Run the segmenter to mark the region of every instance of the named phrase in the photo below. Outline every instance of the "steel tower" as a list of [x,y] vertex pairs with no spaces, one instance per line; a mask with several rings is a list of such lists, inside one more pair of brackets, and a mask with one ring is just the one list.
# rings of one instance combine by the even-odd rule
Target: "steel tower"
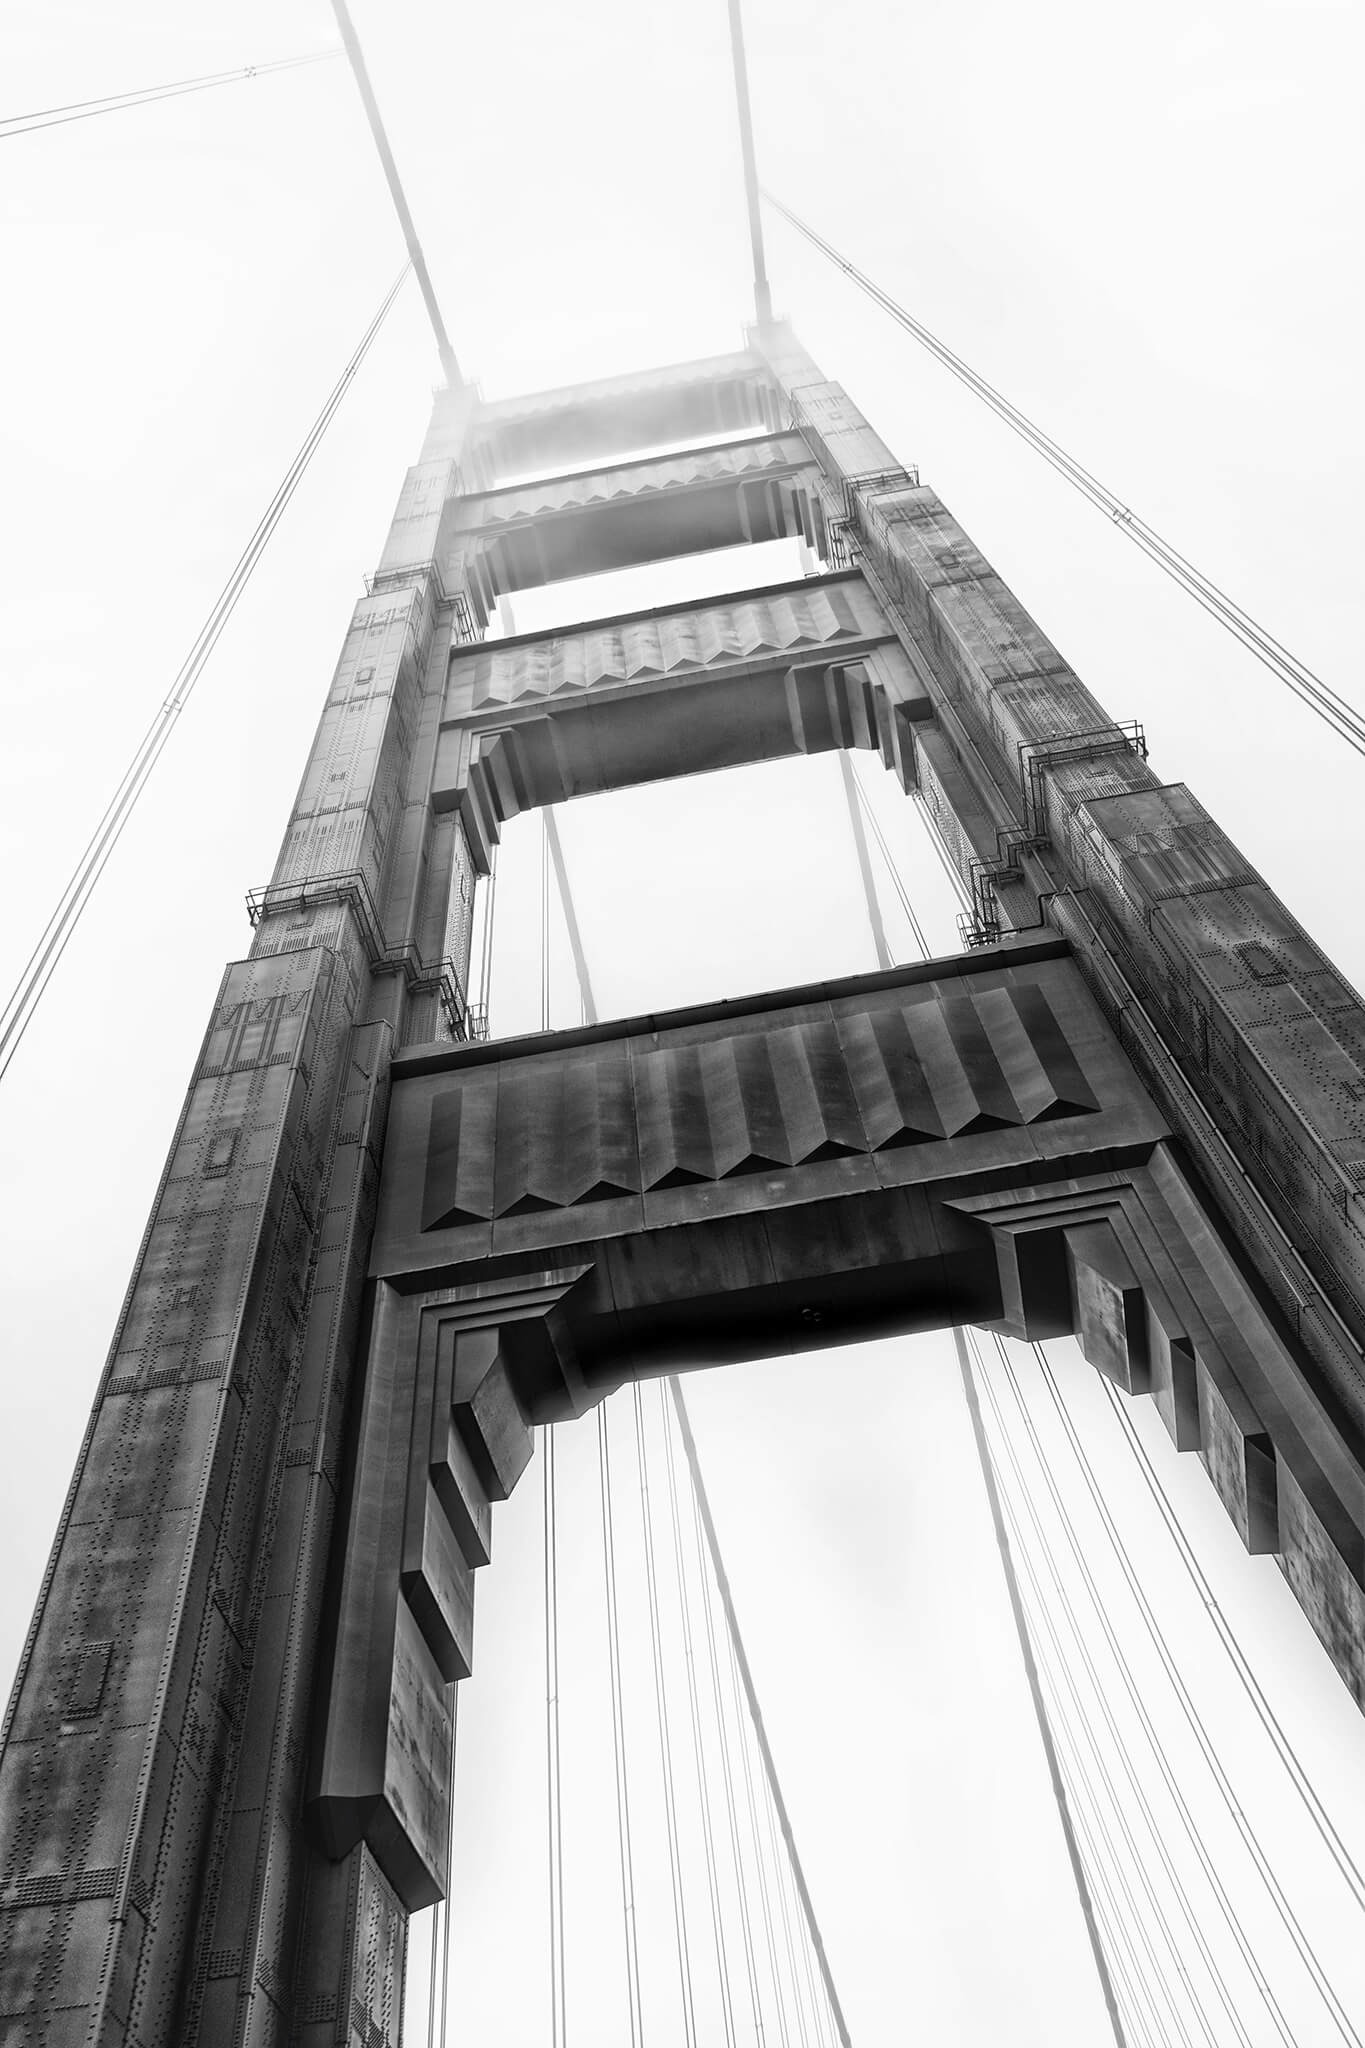
[[[473,1576],[488,1559],[490,1515],[529,1461],[532,1424],[580,1414],[633,1375],[968,1320],[1030,1338],[1075,1331],[1088,1359],[1130,1393],[1151,1393],[1177,1445],[1197,1451],[1249,1548],[1274,1554],[1343,1679],[1365,1704],[1365,1258],[1365,1016],[1359,999],[1187,789],[1152,772],[1139,729],[1106,714],[950,516],[777,321],[762,320],[736,355],[488,405],[469,389],[442,392],[367,595],[355,608],[272,880],[252,897],[253,948],[225,971],[99,1391],[10,1706],[1,1761],[0,2040],[64,2045],[395,2042],[409,1913],[443,1893],[453,1688],[469,1671]],[[961,956],[911,968],[501,1043],[472,1037],[466,1006],[474,887],[509,816],[573,796],[770,757],[862,746],[927,806],[975,906]],[[496,596],[556,579],[784,534],[806,540],[822,572],[738,595],[480,644]]]

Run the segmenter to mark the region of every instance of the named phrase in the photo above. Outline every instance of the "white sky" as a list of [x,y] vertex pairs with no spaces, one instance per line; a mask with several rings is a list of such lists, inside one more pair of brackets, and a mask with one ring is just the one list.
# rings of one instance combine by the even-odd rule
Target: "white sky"
[[[764,177],[1343,691],[1359,702],[1361,17],[1348,6],[1153,3],[1139,14],[1045,0],[1030,7],[748,2],[750,64]],[[4,757],[0,764],[7,954],[18,969],[94,817],[402,253],[349,77],[332,64],[1,144]],[[856,2042],[873,2048],[913,2039],[1084,2048],[1104,2037],[946,1342],[926,1340],[708,1375],[692,1384],[697,1427],[772,1735]],[[222,962],[246,950],[243,892],[267,878],[343,628],[424,428],[435,355],[409,284],[228,632],[7,1080],[0,1168],[8,1365],[0,1456],[0,1665],[12,1670],[102,1359]],[[490,396],[735,346],[749,297],[722,4],[369,4],[355,10],[459,355]],[[1365,973],[1357,894],[1361,765],[780,224],[768,237],[776,302],[905,461],[915,461],[1114,715],[1144,720],[1158,773],[1187,780],[1358,983]],[[603,1009],[611,1013],[871,965],[833,762],[817,760],[566,808],[560,819]],[[545,2039],[537,1486],[530,1480],[498,1521],[498,1563],[481,1581],[477,1675],[463,1706],[453,2015],[490,2048]],[[313,49],[333,40],[328,8],[290,0],[213,11],[135,1],[10,10],[3,112]],[[1359,1924],[1299,1818],[1138,1493],[1092,1374],[1059,1348],[1058,1361],[1110,1495],[1236,1778],[1345,1998],[1362,2014]],[[624,2041],[612,1888],[589,1432],[565,1433],[565,1715],[577,1742],[566,1824],[571,1900],[570,2024],[579,2040]],[[1268,1561],[1243,1559],[1206,1482],[1135,1410],[1286,1723],[1363,1858],[1361,1721]],[[494,1022],[535,1023],[536,824],[520,820],[505,841]],[[1303,2048],[1337,2041],[1192,1769],[1190,1794]],[[858,764],[926,906],[937,949],[956,943],[908,809],[866,761]],[[1092,1529],[1090,1540],[1165,1751],[1183,1767],[1188,1749]],[[652,2039],[680,2039],[659,1964]],[[556,955],[556,1016],[573,1014],[565,961]],[[1248,2000],[1255,2048],[1276,2037]]]

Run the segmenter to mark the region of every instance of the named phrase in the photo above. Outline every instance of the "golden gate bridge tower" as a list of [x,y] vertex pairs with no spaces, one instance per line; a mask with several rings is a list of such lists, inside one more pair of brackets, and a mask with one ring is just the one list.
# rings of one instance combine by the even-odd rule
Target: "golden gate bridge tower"
[[[489,404],[455,375],[439,394],[369,587],[351,618],[272,878],[252,896],[252,950],[224,971],[92,1414],[12,1699],[0,1762],[0,2040],[60,2047],[397,2043],[408,1916],[445,1893],[454,1689],[470,1672],[473,1582],[489,1555],[490,1516],[526,1470],[535,1426],[582,1416],[632,1378],[885,1332],[978,1324],[1027,1339],[1074,1332],[1088,1360],[1127,1393],[1150,1395],[1176,1445],[1196,1452],[1249,1550],[1274,1554],[1328,1656],[1365,1706],[1365,1244],[1365,1014],[1359,998],[1185,786],[1160,779],[1137,729],[1095,700],[941,502],[770,311],[760,254],[758,317],[735,354]],[[500,1042],[474,1033],[468,1008],[473,898],[509,818],[571,797],[782,756],[863,748],[929,813],[972,905],[955,958]],[[786,536],[804,539],[819,572],[745,593],[482,642],[499,595],[586,573]]]

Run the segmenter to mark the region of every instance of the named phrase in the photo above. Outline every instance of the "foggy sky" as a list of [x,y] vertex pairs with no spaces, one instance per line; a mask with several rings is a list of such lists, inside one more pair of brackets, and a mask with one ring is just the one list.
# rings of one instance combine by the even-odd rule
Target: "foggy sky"
[[[1156,3],[1137,15],[1055,0],[1029,8],[748,3],[759,156],[766,179],[1354,701],[1360,702],[1360,16],[1347,6]],[[345,66],[335,63],[3,144],[4,802],[7,956],[18,970],[108,793],[289,458],[402,258],[398,233]],[[1008,2038],[1019,2048],[1086,2048],[1105,2037],[946,1342],[937,1338],[697,1376],[690,1390],[741,1615],[830,1951],[859,2048]],[[0,1602],[0,1665],[13,1669],[112,1327],[223,962],[247,950],[243,893],[267,878],[347,618],[419,445],[438,366],[410,283],[216,655],[5,1084],[0,1172],[7,1319],[0,1499],[8,1566]],[[732,348],[750,310],[722,0],[470,8],[367,0],[356,15],[457,352],[490,397]],[[1158,774],[1190,784],[1357,984],[1365,975],[1358,893],[1361,764],[780,224],[768,229],[775,302],[904,461],[915,462],[1114,716],[1143,719]],[[564,807],[560,821],[604,1014],[863,969],[873,962],[832,761],[799,762]],[[546,2038],[536,1475],[501,1514],[479,1598],[476,1675],[461,1707],[454,2004],[457,2028],[495,2048]],[[5,97],[12,111],[295,53],[333,40],[326,6],[252,0],[218,13],[138,0],[119,8],[61,3],[11,14]],[[1088,1369],[1056,1347],[1087,1442],[1234,1774],[1342,1991],[1359,1987],[1359,1934],[1170,1557]],[[575,1743],[565,1831],[571,1883],[571,2031],[596,2043],[623,2041],[589,1435],[565,1433],[565,1715]],[[1202,1475],[1140,1403],[1137,1416],[1264,1682],[1359,1857],[1365,1854],[1361,1721],[1268,1559],[1246,1560]],[[1128,1615],[1135,1671],[1304,2048],[1338,2039],[1246,1872]],[[499,1031],[539,1021],[536,821],[517,820],[504,845],[493,1005]],[[957,948],[949,908],[909,809],[867,760],[859,764],[943,953]],[[651,1976],[655,2041],[681,2039],[661,1963]],[[574,1002],[561,945],[552,992],[566,1022]]]

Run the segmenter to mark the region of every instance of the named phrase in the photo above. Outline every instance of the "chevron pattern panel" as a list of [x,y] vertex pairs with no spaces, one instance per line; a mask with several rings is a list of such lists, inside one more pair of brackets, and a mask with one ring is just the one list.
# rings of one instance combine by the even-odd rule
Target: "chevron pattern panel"
[[664,491],[741,478],[810,463],[809,452],[798,435],[789,435],[742,442],[723,449],[659,458],[566,477],[558,477],[465,500],[460,506],[459,527],[463,530],[486,529],[563,512],[577,511]]
[[889,630],[865,585],[857,576],[779,591],[738,602],[638,618],[554,638],[486,647],[457,658],[452,664],[451,696],[446,716],[460,715],[455,693],[472,692],[472,709],[514,704],[724,664],[791,654],[854,640],[887,637]]
[[844,1155],[866,1154],[1091,1113],[1099,1108],[1042,989],[1017,984],[934,1000],[912,1000],[842,1016],[824,1008],[796,1022],[662,1044],[650,1038],[618,1039],[471,1068],[442,1089],[433,1100],[422,1221],[426,1230],[789,1168]]

